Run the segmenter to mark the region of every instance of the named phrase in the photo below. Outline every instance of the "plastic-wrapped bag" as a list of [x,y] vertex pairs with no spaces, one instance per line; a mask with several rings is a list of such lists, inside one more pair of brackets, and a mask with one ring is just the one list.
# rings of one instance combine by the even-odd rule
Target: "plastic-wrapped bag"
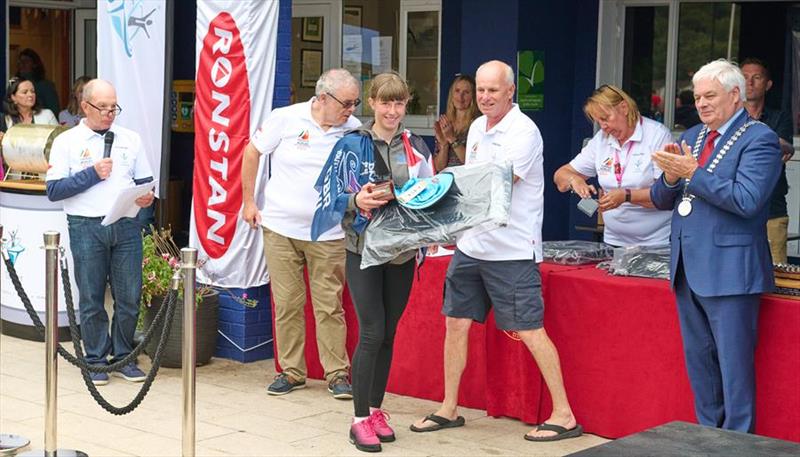
[[432,206],[422,209],[411,209],[401,206],[394,199],[376,212],[364,232],[365,239],[361,265],[362,269],[388,262],[405,252],[434,244],[453,244],[459,235],[469,229],[477,227],[481,230],[488,230],[507,225],[510,211],[513,177],[511,164],[483,164],[450,167],[444,170],[453,174],[454,182],[447,194]]
[[621,248],[614,249],[614,254],[608,269],[610,274],[621,276],[632,276],[657,279],[669,279],[670,271],[670,246],[630,246]]
[[603,243],[577,240],[564,240],[562,241],[547,241],[542,243],[544,260],[549,262],[566,265],[577,265],[600,262],[611,259],[614,253],[612,247]]

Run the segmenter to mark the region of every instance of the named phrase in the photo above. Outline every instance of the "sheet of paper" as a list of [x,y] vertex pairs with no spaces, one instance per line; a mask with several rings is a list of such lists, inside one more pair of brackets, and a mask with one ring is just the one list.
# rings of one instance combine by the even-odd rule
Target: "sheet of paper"
[[373,69],[371,73],[376,74],[391,71],[392,55],[392,36],[381,36],[371,38],[371,53]]
[[140,207],[136,205],[135,200],[145,195],[152,190],[158,187],[158,179],[150,182],[123,189],[117,196],[109,212],[100,223],[104,226],[110,225],[124,217],[135,217],[139,211]]

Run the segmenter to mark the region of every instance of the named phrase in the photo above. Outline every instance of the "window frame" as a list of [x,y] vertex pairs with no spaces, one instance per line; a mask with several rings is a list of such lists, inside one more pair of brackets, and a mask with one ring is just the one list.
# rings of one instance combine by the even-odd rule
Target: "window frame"
[[[715,3],[753,3],[759,0],[602,0],[599,5],[597,47],[596,88],[606,83],[621,86],[623,76],[625,23],[626,7],[646,7],[669,6],[668,19],[667,52],[666,56],[664,110],[664,124],[673,131],[674,119],[677,75],[678,43],[680,8],[681,4],[717,2]],[[791,2],[796,0],[770,0],[777,2]]]
[[405,126],[414,129],[416,134],[430,136],[434,135],[432,122],[436,120],[440,111],[439,100],[441,96],[441,50],[442,28],[442,15],[441,0],[400,0],[400,16],[398,34],[403,33],[403,37],[398,37],[398,72],[403,78],[407,78],[407,62],[408,34],[400,32],[408,30],[408,14],[414,12],[436,12],[438,20],[438,36],[436,78],[437,79],[436,114],[433,120],[426,114],[422,115],[406,115],[404,122]]

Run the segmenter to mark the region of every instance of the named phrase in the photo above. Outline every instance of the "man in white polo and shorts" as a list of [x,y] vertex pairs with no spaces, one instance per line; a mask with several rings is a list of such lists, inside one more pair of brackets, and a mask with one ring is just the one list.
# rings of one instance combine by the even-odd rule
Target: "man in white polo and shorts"
[[[282,371],[267,388],[268,395],[283,395],[306,386],[305,339],[305,321],[306,287],[303,268],[307,268],[316,325],[317,345],[329,392],[337,399],[352,399],[352,391],[348,376],[349,364],[345,345],[347,332],[342,303],[345,258],[344,233],[340,225],[319,236],[318,241],[311,241],[311,224],[319,196],[314,185],[335,143],[348,131],[362,125],[352,114],[359,103],[359,83],[346,69],[331,69],[322,74],[316,84],[315,95],[311,100],[274,110],[254,135],[245,150],[242,169],[243,217],[252,227],[263,229],[265,257],[270,276],[271,293],[275,304],[275,332],[278,358]],[[255,201],[254,191],[260,153],[270,155],[271,175],[265,190],[265,201],[260,213]]]
[[557,350],[543,329],[543,307],[540,275],[537,262],[542,261],[541,229],[543,214],[543,143],[537,125],[513,103],[514,73],[511,67],[501,61],[490,61],[480,66],[476,74],[478,107],[484,115],[472,122],[467,138],[466,165],[504,161],[512,163],[514,176],[510,219],[507,226],[488,231],[472,230],[465,233],[459,240],[447,273],[445,299],[442,313],[446,315],[445,362],[445,398],[438,411],[414,423],[411,431],[424,432],[462,426],[466,421],[456,412],[460,379],[466,364],[469,329],[473,321],[484,322],[489,310],[493,306],[498,329],[517,332],[536,360],[553,399],[553,412],[550,418],[524,437],[531,441],[551,441],[580,436],[583,428],[578,425],[570,407],[564,387]]

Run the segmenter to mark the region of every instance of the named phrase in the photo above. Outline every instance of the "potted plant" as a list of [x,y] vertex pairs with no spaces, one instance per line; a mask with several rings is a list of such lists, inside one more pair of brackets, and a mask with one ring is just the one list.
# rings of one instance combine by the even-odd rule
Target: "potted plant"
[[[142,289],[139,317],[139,327],[145,330],[149,328],[165,297],[168,293],[171,279],[175,271],[180,269],[179,250],[171,235],[171,230],[163,228],[156,229],[151,226],[151,233],[143,236]],[[197,365],[203,365],[209,362],[215,351],[217,335],[219,297],[218,292],[211,287],[198,284],[196,290],[197,319],[196,324],[196,355]],[[177,306],[161,365],[165,367],[181,367],[183,328],[183,300],[181,287],[176,304]],[[152,357],[155,353],[161,329],[156,329],[156,334],[145,349],[147,354]]]

